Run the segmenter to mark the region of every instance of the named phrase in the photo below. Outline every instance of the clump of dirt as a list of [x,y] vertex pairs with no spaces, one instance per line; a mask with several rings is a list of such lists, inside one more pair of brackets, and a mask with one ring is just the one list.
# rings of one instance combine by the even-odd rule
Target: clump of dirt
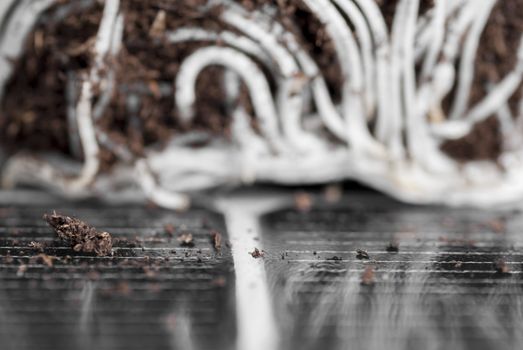
[[370,257],[367,251],[362,249],[356,249],[356,258],[362,260],[369,260],[370,258]]
[[256,258],[261,258],[265,257],[265,253],[262,249],[261,252],[258,248],[254,248],[254,251],[249,253],[253,258],[258,259]]
[[500,259],[494,262],[494,267],[497,273],[504,274],[506,274],[510,272],[510,268],[504,259]]
[[72,248],[75,252],[88,253],[93,253],[99,256],[110,256],[112,253],[112,236],[107,232],[101,232],[90,226],[84,222],[76,218],[53,213],[52,215],[45,214],[43,218],[54,230],[60,239],[69,243]]
[[186,247],[194,247],[195,244],[193,240],[193,235],[190,233],[184,232],[177,237],[178,242],[180,242],[180,245]]
[[386,247],[386,251],[389,252],[394,253],[399,252],[399,242],[396,240],[392,240],[394,241],[389,242]]

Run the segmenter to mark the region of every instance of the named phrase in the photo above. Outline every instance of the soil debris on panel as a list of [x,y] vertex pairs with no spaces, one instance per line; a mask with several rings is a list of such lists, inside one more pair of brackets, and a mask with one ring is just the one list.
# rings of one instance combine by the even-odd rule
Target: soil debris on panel
[[251,252],[248,253],[255,259],[260,258],[264,258],[265,256],[265,252],[264,250],[260,250],[257,248],[253,248],[255,249]]
[[506,274],[510,273],[510,268],[504,259],[499,259],[494,262],[494,267],[497,273],[502,274]]
[[180,246],[187,247],[194,247],[195,245],[194,241],[193,240],[193,236],[191,233],[185,232],[181,234],[180,234],[177,239],[180,244]]
[[69,243],[71,247],[75,252],[80,253],[96,254],[98,256],[108,256],[112,255],[112,236],[107,232],[101,232],[90,226],[84,222],[76,218],[53,213],[52,215],[45,214],[44,219],[54,230],[60,239]]
[[214,250],[220,251],[222,247],[222,236],[220,232],[212,230],[210,234],[211,236],[213,247],[216,249]]
[[367,251],[362,249],[356,249],[356,258],[362,260],[369,260],[370,258],[370,257]]
[[399,252],[399,242],[396,240],[392,240],[394,241],[389,242],[386,247],[386,251],[391,253],[395,253]]

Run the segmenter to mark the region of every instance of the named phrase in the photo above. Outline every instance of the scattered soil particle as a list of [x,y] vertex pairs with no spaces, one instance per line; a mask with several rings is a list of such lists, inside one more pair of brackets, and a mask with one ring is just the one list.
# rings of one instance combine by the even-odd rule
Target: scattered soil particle
[[51,256],[41,253],[36,256],[32,257],[30,260],[31,263],[39,263],[44,264],[49,267],[53,267],[54,261],[57,258],[52,256]]
[[297,210],[301,212],[308,212],[312,209],[313,201],[311,195],[305,192],[299,192],[295,194],[294,199],[296,211]]
[[94,253],[98,256],[110,256],[112,253],[112,236],[107,232],[98,232],[95,228],[88,225],[84,222],[76,218],[53,213],[52,215],[44,215],[44,219],[55,231],[59,238],[69,243],[75,252],[88,253]]
[[342,257],[334,256],[329,258],[325,259],[327,260],[334,261],[341,261],[343,260]]
[[44,246],[43,244],[39,242],[31,241],[28,246],[33,249],[37,251],[42,252],[44,251]]
[[222,235],[217,231],[212,230],[210,234],[214,248],[218,251],[220,251],[222,246]]
[[368,252],[362,249],[356,249],[356,258],[361,260],[364,259],[366,260],[370,259]]
[[177,239],[181,246],[188,247],[194,247],[195,245],[193,239],[193,235],[190,233],[185,232],[185,233],[180,234]]
[[172,238],[174,236],[175,232],[175,228],[173,224],[172,224],[169,223],[164,225],[164,231],[168,236]]
[[258,248],[254,248],[254,251],[249,253],[252,257],[258,259],[256,258],[261,258],[265,257],[265,251],[261,250],[261,252]]
[[343,189],[340,185],[336,185],[333,184],[326,186],[324,190],[324,199],[326,203],[333,204],[337,203],[341,200],[343,193]]
[[373,266],[366,266],[361,276],[361,285],[369,286],[374,285],[375,281],[375,270]]
[[399,252],[399,242],[394,240],[394,241],[389,242],[387,246],[386,247],[386,251],[394,253]]
[[494,262],[495,271],[501,274],[506,274],[510,272],[510,268],[505,261],[506,260],[500,259]]

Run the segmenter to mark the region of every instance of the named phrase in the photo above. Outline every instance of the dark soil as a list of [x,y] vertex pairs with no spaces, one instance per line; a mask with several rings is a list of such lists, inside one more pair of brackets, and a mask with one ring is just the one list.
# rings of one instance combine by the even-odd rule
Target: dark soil
[[79,14],[75,12],[61,21],[54,20],[58,7],[52,8],[43,15],[32,34],[28,37],[24,54],[15,64],[15,73],[6,87],[6,93],[0,107],[0,145],[14,151],[22,148],[34,150],[55,150],[68,154],[69,148],[66,118],[65,90],[68,73],[84,71],[90,66],[92,39],[96,34],[102,9],[100,5],[95,5]]
[[[397,6],[400,1],[398,0],[375,0],[382,12],[389,31],[391,30],[396,9]],[[420,0],[419,11],[420,15],[424,14],[428,10],[434,6],[434,0]]]
[[[192,130],[203,130],[213,136],[229,138],[231,121],[225,101],[222,67],[209,67],[199,77],[196,87],[197,100],[195,118],[190,124],[181,123],[175,108],[173,83],[182,61],[195,50],[210,43],[168,44],[162,34],[166,31],[185,26],[201,27],[216,30],[231,29],[219,21],[220,6],[209,8],[205,13],[196,9],[207,0],[174,1],[160,0],[124,0],[122,4],[125,20],[123,49],[111,64],[115,70],[117,85],[107,111],[97,123],[110,137],[115,144],[124,146],[130,150],[132,155],[141,155],[145,146],[164,145],[172,136]],[[53,150],[81,159],[81,154],[71,148],[67,123],[65,94],[68,76],[87,71],[92,61],[92,47],[103,9],[97,1],[89,8],[77,9],[63,20],[56,20],[57,6],[53,7],[42,16],[27,40],[25,54],[15,62],[16,72],[6,88],[6,95],[0,106],[0,145],[12,152],[23,149],[38,150]],[[480,52],[476,64],[476,78],[471,97],[471,104],[480,100],[485,94],[488,83],[497,82],[513,68],[520,34],[523,30],[523,0],[499,1],[482,38]],[[294,33],[307,52],[314,58],[320,68],[335,101],[339,101],[342,79],[333,44],[324,27],[300,0],[236,0],[247,9],[262,9],[264,5],[271,4],[278,9],[273,18]],[[441,149],[458,160],[497,159],[501,150],[497,123],[490,120],[479,125],[467,136],[462,139],[445,143]],[[101,170],[107,170],[122,155],[103,144],[100,155],[103,165]],[[398,0],[376,0],[390,28]],[[252,112],[250,100],[243,85],[239,102]],[[419,13],[424,13],[433,6],[433,0],[421,0]],[[510,102],[513,112],[523,91],[523,86]],[[62,0],[59,6],[75,1]]]
[[44,219],[55,231],[59,238],[69,243],[72,248],[75,252],[92,254],[93,253],[99,256],[110,256],[112,253],[112,238],[110,234],[106,232],[98,232],[95,228],[88,225],[84,222],[76,218],[60,215],[54,213],[50,215],[45,214]]
[[442,151],[453,158],[459,161],[464,162],[472,160],[496,160],[502,152],[502,140],[499,128],[499,123],[496,117],[493,116],[480,123],[476,124],[469,134],[459,139],[446,141],[441,146]]

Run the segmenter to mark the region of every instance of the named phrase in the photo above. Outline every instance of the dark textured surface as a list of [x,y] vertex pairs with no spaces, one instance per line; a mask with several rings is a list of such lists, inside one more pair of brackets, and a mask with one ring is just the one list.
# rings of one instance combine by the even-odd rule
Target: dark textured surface
[[[520,347],[523,339],[523,282],[521,278],[523,257],[521,228],[523,223],[523,216],[516,212],[500,213],[480,211],[406,206],[373,195],[361,197],[354,196],[339,208],[317,210],[307,213],[284,211],[265,216],[263,241],[267,254],[266,265],[285,349],[514,349]],[[362,274],[367,265],[375,269],[374,286],[361,285]],[[367,249],[370,260],[356,259],[356,249]],[[399,241],[399,252],[387,252],[386,248],[390,241]],[[501,258],[510,271],[506,273],[497,272],[496,262]]]
[[[523,217],[519,212],[492,212],[473,210],[406,206],[373,194],[352,195],[335,207],[322,206],[307,213],[285,210],[266,215],[262,221],[263,233],[260,245],[265,251],[264,261],[283,349],[403,349],[518,349],[523,340],[523,238],[521,232]],[[184,214],[138,206],[112,206],[92,204],[50,204],[35,197],[32,205],[0,205],[0,349],[233,349],[236,336],[234,274],[224,223],[220,215],[201,210],[193,210]],[[100,230],[110,231],[114,238],[114,257],[78,256],[58,241],[40,215],[54,209],[64,214],[80,217]],[[44,254],[60,257],[49,268],[39,256],[40,249],[29,246],[32,241],[45,243]],[[195,248],[182,248],[176,238],[182,232],[192,232]],[[223,234],[222,252],[218,254],[213,247],[210,234],[213,229]],[[371,265],[375,271],[373,285],[361,285],[363,270]],[[357,259],[356,249],[367,250],[370,260]],[[399,242],[399,252],[387,252],[390,242]],[[175,226],[172,238],[165,228],[166,223]],[[505,274],[497,270],[508,268]]]
[[[226,237],[223,220],[220,216],[206,211],[194,210],[184,214],[136,206],[111,207],[94,204],[13,206],[3,205],[0,210],[0,349],[229,349],[234,340],[234,273],[229,249],[224,246],[219,254],[213,247],[210,233],[212,229],[220,231]],[[100,229],[112,233],[114,242],[114,257],[102,257],[79,255],[54,238],[54,234],[42,219],[42,214],[54,210],[60,213],[76,216]],[[43,253],[56,257],[51,268],[41,259],[33,258],[41,252],[29,246],[32,241],[44,243]],[[181,247],[175,236],[180,232],[189,232],[193,234],[195,246],[191,248]],[[164,228],[164,224],[172,224],[176,230],[171,238]]]

